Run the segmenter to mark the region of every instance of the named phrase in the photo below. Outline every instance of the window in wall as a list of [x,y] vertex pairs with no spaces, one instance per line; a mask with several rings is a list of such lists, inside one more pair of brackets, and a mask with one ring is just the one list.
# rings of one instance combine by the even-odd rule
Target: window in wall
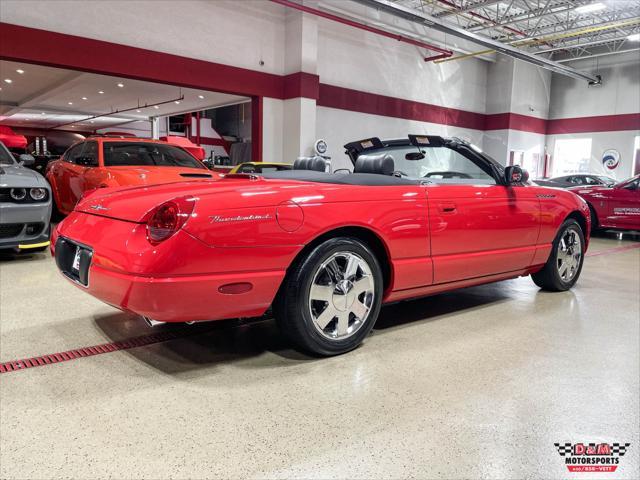
[[557,139],[555,144],[552,176],[560,176],[575,173],[589,173],[590,167],[592,138],[575,138],[573,139]]

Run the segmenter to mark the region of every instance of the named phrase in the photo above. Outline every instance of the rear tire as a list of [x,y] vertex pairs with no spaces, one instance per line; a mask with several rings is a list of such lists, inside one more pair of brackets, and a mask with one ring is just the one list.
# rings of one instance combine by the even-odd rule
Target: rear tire
[[549,258],[542,270],[531,275],[532,279],[537,286],[544,290],[553,291],[566,291],[573,287],[580,275],[583,266],[585,241],[582,229],[577,221],[573,219],[567,219],[561,226],[552,244],[552,249]]
[[327,240],[313,249],[307,256],[295,262],[284,281],[274,305],[274,312],[277,323],[282,332],[300,349],[321,356],[330,356],[345,353],[359,346],[371,330],[379,314],[383,292],[383,275],[378,261],[369,248],[357,239],[346,237],[340,237]]

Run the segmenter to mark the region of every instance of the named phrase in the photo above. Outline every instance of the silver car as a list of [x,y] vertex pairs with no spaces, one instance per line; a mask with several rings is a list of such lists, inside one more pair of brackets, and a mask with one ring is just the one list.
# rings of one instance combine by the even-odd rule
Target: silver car
[[34,163],[33,157],[29,155],[21,155],[17,162],[4,144],[0,141],[0,250],[8,249],[17,250],[37,251],[46,249],[49,245],[50,225],[50,220],[52,209],[52,198],[50,186],[42,175],[24,166]]

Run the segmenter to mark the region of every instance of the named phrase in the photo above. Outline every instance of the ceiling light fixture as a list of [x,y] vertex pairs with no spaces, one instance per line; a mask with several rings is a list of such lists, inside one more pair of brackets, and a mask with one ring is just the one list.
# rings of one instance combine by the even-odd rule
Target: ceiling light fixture
[[154,105],[154,109],[159,109],[159,106],[158,105]]
[[24,70],[20,69],[18,69],[15,71],[19,74],[23,74],[25,73]]
[[116,85],[120,88],[123,88],[124,86],[124,84],[120,83],[119,83]]
[[73,105],[73,102],[68,102],[68,105]]
[[41,115],[46,115],[46,113],[45,112],[41,112]]
[[141,113],[141,110],[139,109],[136,110],[137,113]]
[[104,94],[104,91],[98,91],[99,94]]
[[591,13],[593,12],[602,10],[606,8],[606,5],[603,4],[599,2],[589,4],[578,7],[574,10],[578,13]]
[[640,33],[634,33],[636,34],[632,34],[628,36],[627,35],[627,40],[632,41],[640,41]]
[[202,95],[198,95],[199,100],[200,99],[204,99],[204,96]]
[[180,101],[176,101],[173,103],[177,104],[180,104]]
[[8,78],[4,79],[4,82],[8,84],[11,84],[12,82],[12,80]]
[[87,97],[82,97],[82,100],[87,100]]

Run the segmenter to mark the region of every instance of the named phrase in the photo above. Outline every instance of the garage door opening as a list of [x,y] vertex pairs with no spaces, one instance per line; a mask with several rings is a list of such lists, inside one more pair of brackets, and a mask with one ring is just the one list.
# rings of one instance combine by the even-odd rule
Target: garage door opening
[[36,157],[36,169],[43,172],[47,163],[59,157],[70,145],[90,135],[103,134],[162,139],[185,147],[211,168],[223,170],[242,162],[259,161],[253,147],[254,118],[261,112],[254,112],[252,98],[225,93],[187,88],[170,85],[2,60],[0,64],[0,138],[15,154],[28,153]]

